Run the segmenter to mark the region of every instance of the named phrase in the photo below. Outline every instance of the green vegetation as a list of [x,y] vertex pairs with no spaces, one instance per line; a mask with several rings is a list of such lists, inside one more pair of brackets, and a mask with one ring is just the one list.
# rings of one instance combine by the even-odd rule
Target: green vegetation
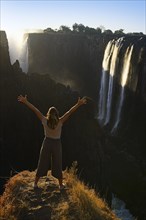
[[101,25],[101,26],[96,28],[96,29],[91,27],[85,26],[82,24],[78,24],[76,23],[72,25],[72,31],[68,26],[62,25],[60,27],[58,31],[57,29],[53,30],[52,28],[47,28],[43,31],[46,33],[53,33],[57,32],[62,33],[74,33],[90,35],[98,35],[96,34],[100,35],[101,34],[106,35],[110,35],[114,34],[119,36],[128,35],[138,36],[145,35],[142,32],[138,33],[129,33],[125,34],[124,31],[124,29],[115,30],[114,32],[109,29],[105,29],[105,27]]

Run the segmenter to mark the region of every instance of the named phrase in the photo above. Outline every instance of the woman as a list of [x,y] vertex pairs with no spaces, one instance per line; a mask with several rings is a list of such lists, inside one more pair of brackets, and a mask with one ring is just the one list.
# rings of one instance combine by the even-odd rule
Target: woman
[[76,111],[81,105],[86,104],[86,98],[83,97],[82,99],[78,98],[78,100],[76,104],[68,111],[61,117],[59,117],[59,113],[57,109],[54,107],[49,108],[47,115],[45,116],[33,105],[27,100],[27,95],[23,96],[21,95],[19,96],[18,97],[18,101],[24,104],[35,113],[42,123],[43,124],[45,137],[41,148],[38,165],[35,179],[34,184],[34,188],[35,188],[39,187],[37,185],[40,178],[40,177],[45,176],[47,175],[49,164],[51,157],[52,157],[51,169],[51,173],[54,177],[58,179],[60,189],[63,189],[64,187],[62,179],[63,179],[62,174],[62,152],[61,139],[60,141],[62,126],[66,120],[70,117],[72,113]]

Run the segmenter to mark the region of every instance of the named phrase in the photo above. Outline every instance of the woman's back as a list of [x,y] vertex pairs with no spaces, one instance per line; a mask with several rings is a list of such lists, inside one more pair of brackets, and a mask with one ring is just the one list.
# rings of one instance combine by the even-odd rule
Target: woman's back
[[44,128],[44,132],[45,136],[51,138],[56,139],[60,139],[62,128],[62,121],[59,119],[58,123],[54,129],[53,129],[48,126],[47,119],[48,118],[44,117],[42,119],[42,123]]

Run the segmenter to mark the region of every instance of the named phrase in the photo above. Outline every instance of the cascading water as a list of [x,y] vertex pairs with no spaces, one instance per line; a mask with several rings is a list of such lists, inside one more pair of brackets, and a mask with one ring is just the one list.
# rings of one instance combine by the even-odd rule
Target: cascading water
[[110,41],[107,46],[105,52],[105,56],[104,54],[105,59],[103,61],[103,72],[101,80],[100,96],[98,97],[100,97],[99,104],[99,119],[101,122],[104,118],[105,114],[106,98],[106,85],[107,87],[106,83],[108,79],[107,80],[108,74],[106,72],[108,71],[110,63],[111,57],[114,47],[114,45],[112,41]]
[[121,75],[121,86],[120,90],[121,90],[120,92],[119,101],[117,109],[117,113],[115,119],[115,123],[111,132],[114,132],[118,126],[119,122],[120,122],[120,118],[122,109],[122,107],[124,100],[124,96],[125,86],[128,78],[128,74],[130,70],[130,66],[131,62],[130,64],[133,49],[133,45],[131,46],[129,46],[126,51],[124,59],[123,68]]
[[29,72],[28,71],[28,46],[27,42],[28,38],[28,34],[24,34],[23,39],[22,45],[20,53],[19,58],[18,57],[20,64],[20,66],[25,73]]
[[[129,93],[134,94],[136,90],[140,72],[142,73],[140,69],[140,63],[142,60],[141,52],[143,51],[142,38],[131,38],[121,37],[123,38],[116,39],[109,41],[105,50],[102,66],[102,72],[100,86],[98,108],[98,119],[101,126],[108,126],[109,129],[113,134],[121,125],[124,114],[124,120],[126,121],[129,113],[129,109],[131,108],[132,99],[129,99]],[[142,44],[139,46],[140,42]],[[123,113],[126,111],[126,114]]]
[[107,111],[104,124],[105,126],[108,122],[109,123],[110,118],[111,114],[111,109],[112,103],[114,84],[114,76],[116,73],[117,68],[119,60],[117,59],[118,55],[119,52],[122,45],[123,38],[120,38],[116,43],[114,47],[113,53],[112,56],[111,63],[109,71],[109,83],[107,101],[106,111]]
[[121,200],[114,195],[113,194],[112,203],[112,207],[111,207],[113,211],[116,215],[116,216],[122,220],[136,220],[135,217],[134,218],[128,209],[126,209],[126,204]]
[[109,42],[107,46],[105,51],[104,56],[102,67],[103,67],[102,74],[100,91],[99,104],[99,109],[98,116],[99,120],[102,125],[107,125],[105,124],[109,123],[111,114],[112,98],[113,91],[114,87],[114,76],[116,73],[117,68],[119,60],[117,58],[123,43],[124,38],[119,38],[117,41],[113,40]]

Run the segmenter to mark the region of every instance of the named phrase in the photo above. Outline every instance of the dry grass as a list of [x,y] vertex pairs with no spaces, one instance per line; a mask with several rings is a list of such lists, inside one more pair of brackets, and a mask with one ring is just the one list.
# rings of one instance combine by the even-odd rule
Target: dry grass
[[[51,220],[119,220],[116,217],[108,207],[106,203],[101,199],[97,195],[93,189],[89,189],[85,184],[78,179],[76,173],[76,163],[73,163],[71,169],[64,171],[64,177],[67,185],[67,189],[60,193],[53,188],[54,184],[56,184],[55,179],[52,179],[52,185],[48,189],[44,187],[44,179],[40,184],[43,188],[41,193],[37,196],[45,201],[45,205],[50,206],[51,212]],[[10,179],[6,185],[5,192],[0,198],[0,220],[18,220],[27,219],[27,213],[31,210],[36,210],[39,204],[43,209],[44,205],[37,203],[36,207],[30,202],[35,193],[32,188],[32,184],[34,179],[35,172],[23,171]],[[40,220],[45,220],[41,215]],[[48,216],[46,220],[50,219]],[[48,213],[42,213],[46,215]]]
[[21,214],[21,217],[25,212],[27,209],[28,204],[24,200],[25,195],[22,193],[22,189],[24,190],[25,187],[28,182],[29,176],[29,171],[24,171],[12,177],[7,183],[5,187],[5,191],[1,197],[0,198],[0,220],[2,219],[9,220],[17,220]]
[[[77,168],[76,170],[77,163],[73,163],[71,169],[66,172],[67,184],[69,185],[69,189],[70,205],[68,209],[68,215],[62,219],[60,220],[71,220],[75,219],[82,220],[118,220],[118,219],[115,215],[109,208],[105,202],[97,195],[93,189],[89,189],[83,182],[79,181],[76,175]],[[71,213],[74,213],[73,219]]]

